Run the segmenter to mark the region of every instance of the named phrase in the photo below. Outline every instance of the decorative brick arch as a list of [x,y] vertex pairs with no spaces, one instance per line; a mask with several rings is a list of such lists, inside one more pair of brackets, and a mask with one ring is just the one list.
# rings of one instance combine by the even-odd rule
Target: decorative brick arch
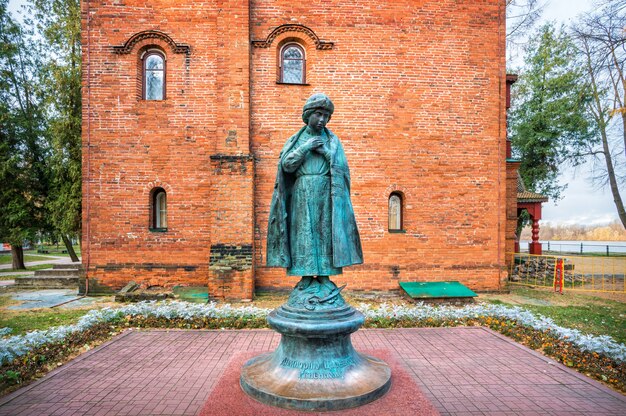
[[385,188],[384,195],[385,198],[389,198],[389,197],[392,193],[396,193],[401,195],[405,199],[408,195],[406,188],[402,186],[400,186],[396,184],[391,184]]
[[139,32],[131,36],[123,45],[117,46],[113,46],[113,52],[117,54],[130,54],[137,43],[146,39],[157,39],[169,45],[174,53],[190,55],[191,49],[189,45],[177,43],[168,35],[162,32],[154,30],[149,30],[145,31]]
[[312,40],[318,50],[329,50],[333,48],[334,44],[333,42],[323,41],[309,28],[303,25],[297,24],[285,24],[277,27],[269,34],[265,40],[252,40],[252,46],[256,48],[269,48],[274,40],[280,35],[287,33],[297,33],[304,34]]
[[144,193],[149,195],[149,194],[154,188],[158,188],[159,187],[164,189],[168,195],[174,194],[173,193],[173,188],[167,183],[162,182],[158,179],[149,182],[144,185],[143,190]]

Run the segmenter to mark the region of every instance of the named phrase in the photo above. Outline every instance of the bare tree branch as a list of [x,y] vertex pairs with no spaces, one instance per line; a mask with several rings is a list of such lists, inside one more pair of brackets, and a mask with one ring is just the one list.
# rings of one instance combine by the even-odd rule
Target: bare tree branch
[[[593,99],[588,106],[589,112],[595,120],[602,149],[589,153],[594,159],[601,155],[604,163],[604,169],[594,175],[595,180],[609,185],[621,222],[626,229],[626,212],[620,190],[626,176],[622,172],[626,156],[626,113],[624,106],[626,91],[626,81],[624,77],[624,66],[626,62],[626,1],[601,2],[604,6],[598,10],[585,16],[572,29],[573,35],[577,42],[579,51],[585,62],[585,67]],[[621,144],[623,151],[611,143],[612,139],[621,136]],[[620,123],[613,122],[618,115]]]

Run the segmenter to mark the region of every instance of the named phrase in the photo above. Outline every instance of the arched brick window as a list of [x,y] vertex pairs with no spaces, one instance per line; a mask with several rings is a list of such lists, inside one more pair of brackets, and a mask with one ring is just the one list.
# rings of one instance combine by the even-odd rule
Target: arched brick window
[[164,231],[167,230],[167,196],[166,192],[163,188],[157,187],[159,188],[154,188],[151,192],[151,213],[150,217],[151,221],[150,227],[154,230]]
[[402,231],[403,223],[403,205],[402,194],[394,192],[389,196],[388,207],[388,228],[390,232],[398,231]]
[[305,52],[303,47],[296,43],[288,43],[281,47],[280,56],[280,82],[290,84],[306,84],[306,65]]
[[166,96],[166,61],[165,56],[160,50],[154,49],[148,49],[144,54],[142,58],[143,64],[143,78],[142,83],[143,95],[143,99],[148,100],[164,100]]

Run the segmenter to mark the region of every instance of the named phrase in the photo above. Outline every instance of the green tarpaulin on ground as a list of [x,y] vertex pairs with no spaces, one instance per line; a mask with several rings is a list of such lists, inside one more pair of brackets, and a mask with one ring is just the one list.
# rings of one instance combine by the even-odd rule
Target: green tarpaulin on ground
[[400,285],[405,292],[413,299],[436,298],[453,298],[476,297],[477,294],[464,285],[456,281],[442,281],[440,282],[400,282]]
[[178,299],[190,302],[199,303],[206,303],[209,297],[208,294],[208,286],[175,286],[173,289],[174,294]]

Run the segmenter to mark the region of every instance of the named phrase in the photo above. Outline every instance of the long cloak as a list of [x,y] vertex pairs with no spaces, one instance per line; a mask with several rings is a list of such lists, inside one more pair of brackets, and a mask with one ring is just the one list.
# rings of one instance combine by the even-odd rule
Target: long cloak
[[[363,256],[359,234],[350,197],[350,174],[344,150],[338,138],[330,130],[324,129],[329,138],[331,187],[333,266],[342,267],[363,263]],[[270,267],[278,267],[289,268],[291,264],[291,254],[289,236],[289,213],[291,193],[296,178],[294,174],[285,172],[282,168],[283,157],[294,147],[298,139],[307,126],[305,126],[288,139],[280,154],[275,184],[270,209],[268,228],[266,265]]]

